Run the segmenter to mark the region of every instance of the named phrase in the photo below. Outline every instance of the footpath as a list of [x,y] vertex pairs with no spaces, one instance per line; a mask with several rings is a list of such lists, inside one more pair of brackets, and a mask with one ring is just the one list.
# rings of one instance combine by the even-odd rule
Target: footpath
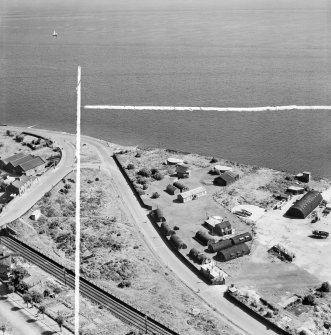
[[0,326],[6,323],[6,335],[48,335],[55,334],[72,335],[72,333],[63,327],[61,331],[56,321],[46,315],[38,314],[38,309],[35,307],[27,308],[21,296],[15,293],[8,293],[4,284],[0,282]]

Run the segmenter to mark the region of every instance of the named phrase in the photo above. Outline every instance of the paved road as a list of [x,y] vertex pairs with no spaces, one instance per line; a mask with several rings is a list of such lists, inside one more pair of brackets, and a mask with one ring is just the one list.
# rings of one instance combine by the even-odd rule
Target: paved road
[[223,292],[220,286],[210,286],[203,282],[177,258],[173,252],[167,247],[146,217],[147,213],[139,204],[130,187],[117,167],[106,146],[102,145],[99,141],[91,139],[83,139],[87,142],[95,147],[102,163],[102,168],[106,170],[111,176],[125,206],[127,207],[133,218],[135,223],[144,237],[145,241],[153,253],[158,256],[159,260],[176,274],[182,281],[187,286],[192,290],[203,300],[220,314],[223,320],[229,324],[241,334],[262,335],[266,335],[277,334],[269,329],[223,297]]
[[[93,146],[100,157],[102,169],[109,173],[114,182],[114,185],[121,197],[123,203],[127,208],[144,239],[147,245],[157,258],[161,264],[165,265],[175,273],[181,280],[186,285],[211,307],[215,309],[223,320],[237,330],[240,334],[263,335],[271,335],[276,333],[269,329],[234,305],[224,298],[220,286],[211,286],[199,280],[195,274],[184,265],[164,243],[152,225],[147,219],[147,212],[139,204],[131,189],[118,169],[105,142],[82,135],[82,141]],[[51,189],[52,185],[61,179],[61,175],[68,173],[72,167],[74,160],[74,145],[75,137],[72,135],[40,130],[33,130],[39,133],[52,135],[61,147],[65,148],[63,158],[53,176],[45,176],[44,185],[39,185],[27,194],[15,200],[17,200],[0,218],[0,225],[11,221],[19,217],[24,213],[37,201],[41,198],[44,193]]]
[[[39,177],[39,181],[35,184],[21,196],[19,196],[14,199],[8,204],[0,215],[0,226],[11,222],[24,214],[38,201],[42,198],[45,193],[49,191],[64,177],[75,168],[75,148],[73,143],[68,140],[71,138],[65,138],[65,136],[55,136],[55,139],[58,146],[63,148],[62,153],[62,158],[56,168],[50,170],[43,175]],[[40,131],[36,131],[36,133],[47,136],[48,135]]]

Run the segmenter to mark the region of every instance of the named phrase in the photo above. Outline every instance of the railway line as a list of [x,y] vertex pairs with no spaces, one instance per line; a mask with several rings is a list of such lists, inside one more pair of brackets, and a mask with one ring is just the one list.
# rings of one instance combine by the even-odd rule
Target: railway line
[[[80,277],[80,293],[94,302],[108,309],[117,317],[125,322],[133,325],[143,331],[147,331],[152,334],[163,335],[179,335],[177,332],[164,325],[148,316],[141,311],[107,292],[96,285],[82,277]],[[0,242],[9,249],[25,258],[32,263],[36,265],[65,284],[74,289],[75,285],[75,275],[73,271],[66,268],[52,259],[41,253],[25,243],[10,235],[1,233]]]

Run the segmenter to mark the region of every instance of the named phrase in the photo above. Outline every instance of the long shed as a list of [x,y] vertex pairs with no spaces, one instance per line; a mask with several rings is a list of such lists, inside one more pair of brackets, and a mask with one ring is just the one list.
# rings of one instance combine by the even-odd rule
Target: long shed
[[208,249],[209,251],[214,253],[227,248],[231,247],[233,245],[231,240],[229,239],[225,239],[227,240],[221,240],[215,243],[213,243],[208,245]]
[[234,245],[226,249],[220,250],[218,253],[218,258],[222,261],[226,261],[230,260],[246,255],[250,253],[250,249],[249,248],[245,243],[240,243],[242,244]]
[[287,212],[286,214],[289,216],[299,218],[305,218],[320,204],[323,199],[323,198],[320,192],[316,191],[309,191],[299,200],[294,203]]
[[180,190],[180,192],[183,192],[189,190],[189,188],[185,185],[177,181],[173,183],[173,187],[174,186]]
[[235,245],[240,244],[245,242],[250,241],[252,240],[252,236],[251,233],[247,232],[245,233],[243,233],[235,236],[231,238],[233,245]]
[[204,245],[208,245],[216,242],[214,238],[209,235],[208,233],[201,230],[200,230],[196,233],[195,238]]

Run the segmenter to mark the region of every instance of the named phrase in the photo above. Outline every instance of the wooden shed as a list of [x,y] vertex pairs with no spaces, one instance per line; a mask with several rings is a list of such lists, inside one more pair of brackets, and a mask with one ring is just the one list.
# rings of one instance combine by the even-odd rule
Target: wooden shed
[[221,240],[215,243],[213,243],[208,245],[208,249],[209,251],[214,253],[227,248],[231,247],[233,244],[231,240],[229,239],[225,239],[227,240]]
[[240,243],[242,244],[234,245],[226,249],[220,250],[217,255],[221,262],[222,261],[226,261],[230,260],[246,255],[250,253],[250,249],[249,248],[245,243]]
[[239,175],[231,171],[226,171],[219,176],[214,179],[214,184],[220,186],[227,186],[233,183],[237,180],[239,179]]

